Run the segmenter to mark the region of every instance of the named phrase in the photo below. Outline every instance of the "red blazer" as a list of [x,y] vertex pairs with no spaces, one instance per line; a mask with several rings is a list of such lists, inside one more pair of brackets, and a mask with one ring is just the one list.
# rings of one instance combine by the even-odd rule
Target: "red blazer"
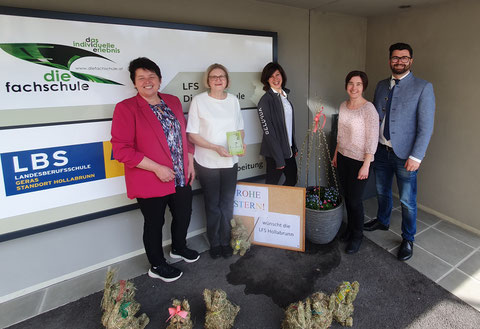
[[[118,161],[125,164],[125,178],[128,198],[144,198],[159,197],[175,193],[175,184],[174,180],[165,183],[159,180],[154,173],[136,167],[146,155],[150,159],[162,165],[167,166],[173,169],[173,164],[167,141],[161,124],[146,100],[137,93],[137,96],[124,100],[116,105],[113,116],[111,133],[112,137],[111,142],[113,146],[113,157]],[[194,153],[194,146],[186,140],[186,123],[181,104],[178,98],[172,95],[158,93],[172,111],[180,123],[184,158],[184,172],[186,180],[188,180],[188,153]]]

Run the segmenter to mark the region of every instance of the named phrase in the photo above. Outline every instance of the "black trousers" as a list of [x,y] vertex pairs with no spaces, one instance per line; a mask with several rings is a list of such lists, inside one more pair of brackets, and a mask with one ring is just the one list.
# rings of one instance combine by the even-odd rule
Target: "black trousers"
[[162,231],[165,220],[165,213],[167,204],[172,215],[171,231],[172,243],[172,249],[181,250],[186,247],[186,237],[191,218],[192,208],[192,194],[191,185],[183,187],[176,187],[176,193],[161,197],[149,198],[136,198],[144,218],[144,225],[143,240],[148,260],[152,266],[157,266],[166,262],[163,252],[162,241]]
[[[347,229],[352,232],[352,237],[357,238],[363,237],[364,211],[362,199],[363,195],[368,179],[362,180],[357,179],[359,170],[363,164],[363,161],[359,161],[348,157],[346,157],[339,153],[337,153],[337,166],[339,178],[343,189],[344,198],[346,206],[348,222]],[[372,166],[370,166],[369,177],[370,179],[372,172]]]
[[207,168],[202,166],[195,162],[195,169],[203,190],[207,227],[207,236],[211,247],[226,246],[230,245],[231,233],[231,226],[230,222],[233,217],[233,203],[237,180],[238,165],[236,164],[231,168]]
[[265,183],[268,184],[277,185],[283,173],[285,176],[285,181],[283,185],[288,186],[295,186],[297,181],[297,165],[296,160],[294,155],[290,158],[285,160],[285,167],[282,169],[278,169],[274,159],[270,157],[265,157],[266,163],[266,179]]

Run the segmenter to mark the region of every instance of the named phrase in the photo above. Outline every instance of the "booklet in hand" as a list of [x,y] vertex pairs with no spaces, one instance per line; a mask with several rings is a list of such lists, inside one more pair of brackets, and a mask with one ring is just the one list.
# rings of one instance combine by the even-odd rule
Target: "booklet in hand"
[[228,150],[231,155],[239,155],[244,153],[241,132],[239,131],[235,131],[233,132],[227,132],[227,138]]

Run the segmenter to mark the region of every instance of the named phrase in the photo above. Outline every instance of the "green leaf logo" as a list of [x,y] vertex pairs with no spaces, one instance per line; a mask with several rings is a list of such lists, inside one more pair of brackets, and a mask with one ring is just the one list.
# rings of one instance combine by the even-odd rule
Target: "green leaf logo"
[[119,85],[123,85],[123,84],[104,78],[88,74],[70,71],[70,68],[74,61],[81,58],[88,57],[98,57],[112,62],[114,62],[107,58],[90,51],[79,48],[68,46],[55,44],[33,43],[5,43],[0,44],[0,48],[9,54],[17,58],[37,64],[59,69],[67,70],[72,73],[72,75],[79,79],[99,83]]

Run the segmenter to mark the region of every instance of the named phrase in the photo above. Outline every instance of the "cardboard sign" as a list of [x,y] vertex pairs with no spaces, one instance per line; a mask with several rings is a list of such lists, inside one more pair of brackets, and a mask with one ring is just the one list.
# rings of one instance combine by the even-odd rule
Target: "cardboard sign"
[[280,186],[262,184],[246,183],[238,183],[236,189],[234,201],[234,217],[241,220],[250,234],[251,243],[265,246],[300,251],[305,251],[305,188]]

